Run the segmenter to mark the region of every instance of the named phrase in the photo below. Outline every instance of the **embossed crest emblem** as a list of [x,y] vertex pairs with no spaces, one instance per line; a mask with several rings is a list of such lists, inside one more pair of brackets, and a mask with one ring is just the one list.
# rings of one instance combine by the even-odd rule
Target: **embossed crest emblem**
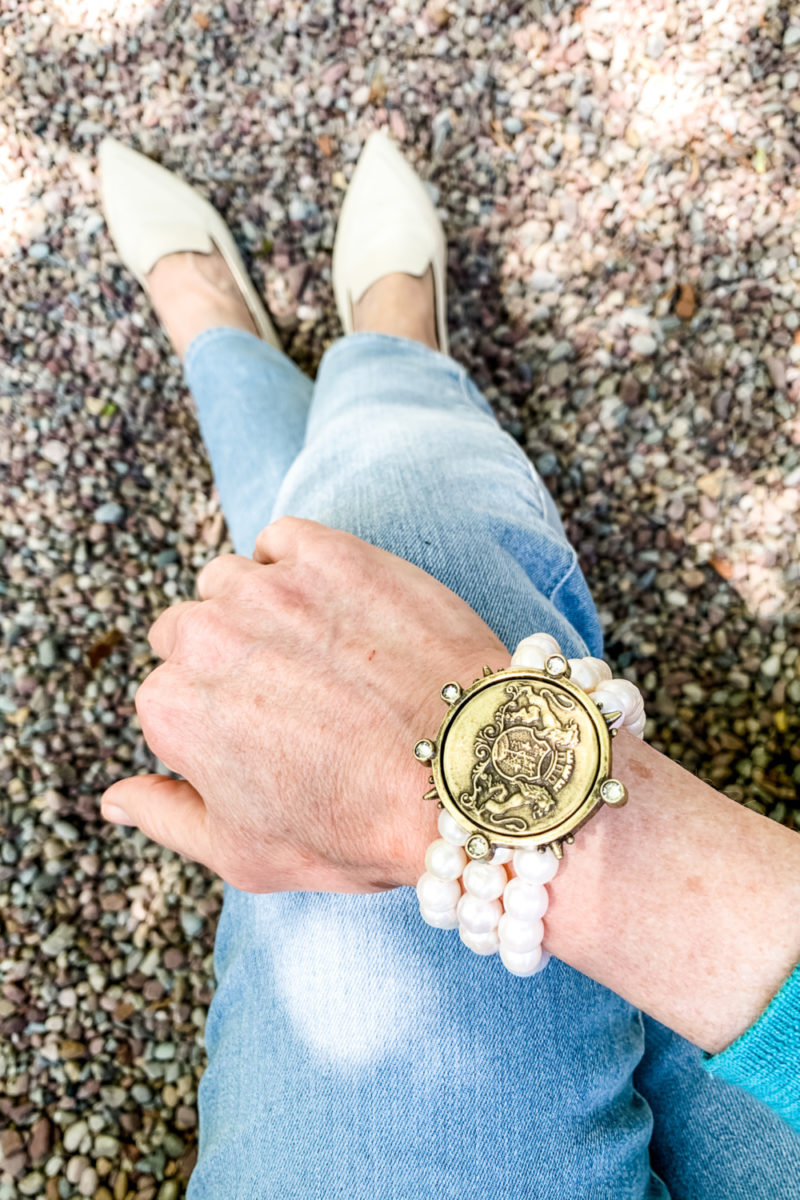
[[430,788],[424,799],[436,799],[462,827],[471,832],[465,847],[470,858],[490,858],[494,845],[515,848],[549,847],[561,858],[563,842],[572,843],[574,834],[603,804],[620,808],[628,799],[624,785],[609,776],[611,737],[604,715],[583,689],[570,681],[567,660],[556,654],[549,656],[544,671],[515,668],[493,672],[485,666],[484,677],[465,690],[455,680],[445,684],[440,695],[450,707],[435,738],[421,738],[413,749],[419,762],[431,764]]
[[509,698],[497,708],[493,722],[480,729],[474,744],[475,763],[471,789],[458,797],[465,812],[474,811],[499,829],[521,833],[528,829],[531,823],[549,814],[556,806],[558,794],[570,780],[575,767],[575,749],[581,741],[580,728],[575,716],[579,705],[561,690],[540,685],[536,691],[530,683],[512,683],[504,688]]

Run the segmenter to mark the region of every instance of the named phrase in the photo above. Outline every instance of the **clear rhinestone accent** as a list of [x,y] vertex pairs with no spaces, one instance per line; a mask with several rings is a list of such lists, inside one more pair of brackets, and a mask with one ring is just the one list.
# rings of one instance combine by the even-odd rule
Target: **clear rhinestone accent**
[[489,852],[490,848],[489,843],[487,838],[481,834],[474,834],[468,840],[465,846],[466,853],[472,858],[484,858]]
[[603,782],[600,789],[602,798],[606,801],[612,803],[616,803],[622,800],[626,793],[623,785],[620,781],[610,778]]
[[569,665],[563,655],[559,654],[553,654],[547,657],[545,664],[545,669],[550,676],[558,677],[569,674]]
[[454,682],[446,684],[442,689],[441,695],[443,699],[449,703],[452,703],[460,697],[461,693],[460,685]]
[[414,748],[415,757],[422,762],[426,762],[433,758],[434,752],[434,746],[429,740],[423,739],[416,744]]

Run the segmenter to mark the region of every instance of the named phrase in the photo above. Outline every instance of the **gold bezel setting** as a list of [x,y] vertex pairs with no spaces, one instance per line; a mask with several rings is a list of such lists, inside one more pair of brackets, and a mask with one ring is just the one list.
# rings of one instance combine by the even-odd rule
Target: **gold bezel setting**
[[[470,858],[489,860],[498,845],[529,850],[549,845],[559,859],[563,855],[562,843],[572,843],[575,833],[604,804],[618,808],[628,800],[624,785],[610,777],[612,733],[602,712],[585,691],[570,681],[570,666],[562,655],[550,655],[543,669],[517,668],[494,671],[484,666],[484,675],[465,690],[452,680],[441,689],[441,697],[449,706],[435,738],[423,738],[415,744],[414,755],[432,771],[433,786],[424,798],[435,799],[470,835],[466,848]],[[468,794],[454,785],[453,774],[463,779],[486,774],[494,766],[494,750],[488,752],[485,737],[490,730],[498,741],[512,733],[525,734],[539,758],[533,760],[553,762],[553,754],[547,750],[547,719],[555,735],[561,732],[563,744],[571,748],[561,753],[566,766],[556,788],[565,786],[563,774],[572,771],[580,753],[580,773],[587,781],[572,788],[573,797],[566,806],[558,803],[541,774],[534,780],[548,807],[545,815],[528,816],[527,825],[536,824],[537,832],[509,830],[509,820],[492,814],[485,805],[483,816],[468,810]],[[513,698],[505,704],[524,703],[512,697],[534,697],[534,706],[522,710],[519,723],[500,734],[492,724],[484,727],[471,743],[464,741],[464,712],[471,706],[492,704],[484,693],[510,683],[523,686],[503,690]],[[581,736],[576,731],[564,736],[548,705],[562,705],[571,712],[581,709],[580,728],[593,734],[592,744],[578,745]],[[504,742],[505,757],[514,761],[526,752]],[[505,820],[506,827],[498,830],[496,822]],[[449,759],[449,772],[445,772],[444,759]],[[524,825],[522,817],[509,819]],[[513,778],[504,771],[503,780]],[[547,818],[552,807],[552,821]]]

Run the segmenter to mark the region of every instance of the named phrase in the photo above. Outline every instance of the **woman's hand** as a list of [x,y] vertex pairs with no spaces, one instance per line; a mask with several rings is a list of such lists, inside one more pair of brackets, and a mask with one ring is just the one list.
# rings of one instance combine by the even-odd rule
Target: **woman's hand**
[[135,824],[152,839],[210,867],[235,887],[252,892],[295,890],[366,892],[415,882],[424,869],[425,849],[436,834],[437,805],[422,799],[430,771],[413,758],[414,743],[437,732],[446,709],[439,690],[451,678],[468,687],[488,664],[495,671],[507,665],[508,650],[469,605],[425,571],[352,535],[309,520],[285,516],[261,531],[253,561],[237,555],[217,556],[198,575],[198,600],[167,608],[150,629],[149,642],[163,662],[141,685],[135,701],[147,742],[159,759],[184,779],[149,774],[116,782],[102,797],[106,819]]

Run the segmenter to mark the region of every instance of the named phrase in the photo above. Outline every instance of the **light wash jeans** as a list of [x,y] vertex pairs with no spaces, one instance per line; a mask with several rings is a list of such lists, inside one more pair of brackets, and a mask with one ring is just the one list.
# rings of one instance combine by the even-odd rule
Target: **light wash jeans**
[[[434,930],[421,920],[411,887],[364,896],[321,893],[245,894],[227,885],[215,948],[216,989],[206,1029],[209,1064],[200,1086],[200,1146],[187,1200],[645,1200],[796,1200],[800,1192],[800,1140],[781,1119],[745,1092],[708,1075],[699,1065],[700,1050],[556,958],[532,979],[510,976],[496,956],[481,958],[465,948],[455,932]],[[325,355],[315,385],[282,355],[247,333],[219,328],[198,335],[187,353],[186,372],[236,551],[249,556],[260,528],[287,513],[343,529],[419,565],[465,599],[491,626],[509,650],[534,630],[551,631],[568,656],[603,653],[597,614],[549,494],[519,445],[499,427],[490,407],[455,361],[412,341],[362,333],[339,340]]]

